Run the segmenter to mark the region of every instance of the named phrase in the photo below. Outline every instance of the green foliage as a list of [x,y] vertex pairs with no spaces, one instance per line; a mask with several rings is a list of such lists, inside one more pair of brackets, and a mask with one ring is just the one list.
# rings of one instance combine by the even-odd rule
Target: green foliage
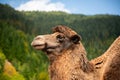
[[25,52],[27,55],[28,51],[29,50],[25,50],[27,49],[27,45],[24,43],[27,43],[25,36],[25,34],[23,32],[17,31],[11,26],[4,23],[0,23],[0,27],[1,25],[0,30],[0,34],[1,38],[0,42],[1,46],[0,46],[4,54],[7,55],[7,59],[8,57],[11,61],[12,58],[16,58],[21,61],[24,59]]
[[0,80],[25,80],[25,79],[22,75],[18,74],[13,76],[9,76],[3,73],[1,74],[0,75]]
[[4,72],[3,71],[3,68],[6,57],[5,56],[1,49],[0,50],[0,73]]
[[37,76],[37,80],[49,80],[49,77],[47,73],[43,72],[42,72]]
[[[105,52],[110,45],[115,39],[117,37],[120,35],[120,16],[118,15],[98,15],[88,16],[80,14],[70,14],[63,12],[40,12],[36,11],[32,12],[20,12],[13,9],[13,8],[6,4],[7,5],[0,4],[0,52],[0,80],[45,80],[49,80],[47,69],[49,63],[47,58],[44,53],[40,51],[41,52],[36,51],[32,48],[30,44],[35,36],[39,34],[44,34],[49,33],[51,32],[51,28],[57,25],[65,25],[70,27],[76,31],[76,32],[82,36],[82,42],[84,45],[87,51],[88,55],[87,55],[89,59],[92,59],[100,55]],[[9,60],[20,74],[13,77],[7,76],[7,75],[3,73],[3,68],[5,60],[5,59]]]

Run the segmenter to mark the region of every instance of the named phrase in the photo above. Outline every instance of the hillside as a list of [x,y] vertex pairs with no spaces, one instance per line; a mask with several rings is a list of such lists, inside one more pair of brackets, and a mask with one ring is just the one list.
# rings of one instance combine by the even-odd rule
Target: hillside
[[[97,15],[89,16],[91,15],[74,14],[70,14],[63,12],[37,12],[39,11],[31,12],[20,12],[13,9],[13,8],[6,4],[7,5],[0,4],[0,80],[13,80],[17,77],[18,80],[48,80],[48,75],[47,68],[49,63],[47,57],[40,51],[36,51],[32,48],[30,44],[35,35],[42,34],[43,34],[52,32],[51,28],[57,25],[65,25],[70,27],[73,29],[82,36],[82,41],[87,51],[89,60],[90,59],[92,59],[102,54],[109,46],[114,40],[114,39],[120,35],[120,16],[118,15],[107,15],[109,14],[103,15]],[[16,70],[18,74],[11,78],[11,76],[5,74],[4,68],[5,60],[7,60],[12,63]]]

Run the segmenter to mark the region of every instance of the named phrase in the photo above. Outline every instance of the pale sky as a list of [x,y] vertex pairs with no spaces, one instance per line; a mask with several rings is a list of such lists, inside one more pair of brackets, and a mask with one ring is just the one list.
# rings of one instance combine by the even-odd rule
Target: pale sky
[[63,11],[68,13],[79,14],[91,15],[100,14],[107,14],[120,15],[120,0],[0,0],[0,3],[7,4],[8,4],[17,10],[22,11],[22,10],[27,11]]

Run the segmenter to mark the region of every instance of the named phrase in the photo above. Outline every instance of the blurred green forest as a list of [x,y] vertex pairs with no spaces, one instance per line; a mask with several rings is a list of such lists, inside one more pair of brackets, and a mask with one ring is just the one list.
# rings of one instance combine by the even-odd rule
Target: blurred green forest
[[[22,11],[22,12],[17,11],[10,6],[6,4],[0,4],[0,80],[49,80],[48,71],[47,73],[47,68],[49,64],[48,58],[45,56],[43,52],[34,50],[30,45],[33,39],[36,35],[43,34],[47,34],[52,32],[51,28],[57,25],[65,25],[70,27],[76,31],[76,32],[82,36],[82,42],[84,45],[88,54],[87,55],[89,59],[92,59],[98,56],[99,56],[107,50],[110,45],[120,34],[120,16],[118,15],[111,15],[107,14],[103,15],[92,15],[74,14],[70,14],[63,12],[38,12],[40,11],[26,12]],[[11,65],[7,62],[5,61],[10,61]],[[8,67],[4,66],[7,65]]]

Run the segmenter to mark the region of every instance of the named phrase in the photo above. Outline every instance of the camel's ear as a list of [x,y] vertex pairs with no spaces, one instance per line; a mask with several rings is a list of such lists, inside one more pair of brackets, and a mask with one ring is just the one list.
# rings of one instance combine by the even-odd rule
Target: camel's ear
[[81,36],[80,36],[76,34],[77,35],[73,35],[70,39],[73,43],[77,44],[81,39]]

